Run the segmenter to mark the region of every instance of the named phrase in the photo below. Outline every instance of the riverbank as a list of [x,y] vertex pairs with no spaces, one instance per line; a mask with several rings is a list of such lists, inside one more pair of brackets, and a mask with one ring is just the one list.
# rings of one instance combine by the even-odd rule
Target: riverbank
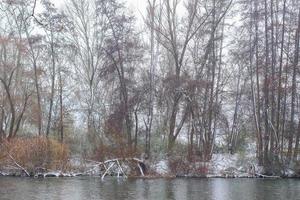
[[206,179],[215,178],[258,178],[269,179],[292,178],[300,178],[299,176],[295,175],[288,175],[290,176],[285,175],[275,176],[277,175],[272,176],[258,173],[253,174],[240,172],[241,173],[227,173],[229,174],[223,173],[222,175],[218,174],[193,175],[187,174],[156,174],[134,175],[128,175],[116,172],[107,173],[104,177],[104,173],[92,173],[72,172],[52,171],[48,171],[43,173],[39,172],[37,173],[29,172],[29,176],[23,171],[20,169],[8,169],[0,172],[0,176],[9,177],[22,177],[43,178],[56,177],[60,178],[65,177],[98,177],[102,179],[107,177],[126,178],[149,179],[156,179],[163,178],[167,179],[174,178],[208,178]]
[[69,147],[54,140],[42,138],[36,138],[32,139],[19,139],[4,143],[0,146],[3,154],[0,154],[0,176],[7,176],[20,177],[24,176],[41,178],[42,177],[59,177],[100,176],[102,180],[109,176],[118,177],[129,177],[150,179],[155,178],[174,178],[178,177],[193,178],[289,178],[298,178],[300,173],[296,164],[290,168],[280,169],[276,168],[276,173],[266,172],[263,167],[259,166],[256,157],[255,150],[256,152],[255,144],[250,142],[245,145],[245,149],[234,154],[224,153],[220,150],[216,151],[208,162],[204,162],[202,158],[196,156],[187,158],[185,154],[178,153],[170,155],[165,153],[153,153],[150,158],[142,154],[130,154],[123,155],[119,158],[115,158],[106,151],[101,151],[101,154],[86,156],[79,154],[71,154]]
[[[184,178],[188,178],[213,179],[217,178],[226,179],[296,179],[294,178],[299,179],[300,177],[298,176],[271,176],[259,174],[254,175],[244,174],[243,175],[235,176],[227,176],[211,175],[201,176],[179,175],[168,175],[170,176],[161,175],[151,176],[153,175],[137,176],[126,176],[126,180],[127,178],[134,179],[162,179],[160,178],[167,179]],[[29,175],[31,176],[28,177],[33,178],[55,178],[53,177],[61,178],[65,178],[84,177],[99,177],[99,179],[101,179],[102,175],[91,175],[79,173],[74,173],[52,172],[47,172],[49,173]],[[13,173],[10,173],[0,172],[0,177],[27,177],[29,176],[25,176],[22,172]],[[119,176],[114,176],[106,175],[110,177],[120,178],[124,178],[125,177],[121,175]]]
[[[229,154],[225,153],[213,154],[212,159],[208,162],[204,162],[195,160],[192,162],[187,161],[185,158],[173,156],[174,157],[165,157],[148,159],[132,157],[134,158],[116,158],[103,161],[102,162],[83,158],[80,156],[72,156],[68,159],[64,160],[63,164],[59,165],[51,165],[56,167],[54,168],[42,167],[31,167],[34,165],[25,165],[20,162],[9,154],[11,156],[6,158],[10,162],[0,163],[0,176],[22,177],[23,176],[40,178],[53,177],[59,177],[100,176],[102,180],[109,176],[118,177],[127,177],[148,179],[161,178],[174,178],[178,177],[191,178],[298,178],[299,176],[293,169],[286,169],[281,171],[280,175],[274,174],[265,174],[263,167],[259,166],[250,145],[246,154]],[[30,168],[25,166],[31,166]]]

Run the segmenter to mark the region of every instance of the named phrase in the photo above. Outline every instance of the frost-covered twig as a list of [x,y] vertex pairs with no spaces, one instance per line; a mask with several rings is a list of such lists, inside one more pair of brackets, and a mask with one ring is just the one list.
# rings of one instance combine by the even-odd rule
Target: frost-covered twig
[[102,176],[101,178],[103,181],[106,175],[113,166],[114,166],[115,162],[112,162],[105,172]]
[[13,157],[11,154],[7,153],[8,155],[17,167],[18,167],[22,170],[24,171],[27,176],[31,176],[30,175],[26,169],[19,164],[17,162]]

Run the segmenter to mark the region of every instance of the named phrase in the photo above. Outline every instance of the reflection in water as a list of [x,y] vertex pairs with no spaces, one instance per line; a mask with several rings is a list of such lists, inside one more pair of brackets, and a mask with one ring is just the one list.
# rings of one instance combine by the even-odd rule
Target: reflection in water
[[145,199],[153,199],[158,200],[162,199],[195,200],[283,200],[300,200],[300,181],[295,179],[269,180],[247,179],[156,179],[152,180],[132,179],[125,180],[119,179],[107,179],[103,181],[96,177],[66,178],[33,179],[27,178],[16,178],[0,177],[0,199],[11,200],[15,199],[34,200],[70,200],[93,199],[101,200],[136,199],[140,200]]
[[213,192],[212,195],[213,199],[224,200],[228,199],[228,192],[227,194],[228,188],[228,184],[224,184],[220,179],[217,180],[212,182],[212,188]]

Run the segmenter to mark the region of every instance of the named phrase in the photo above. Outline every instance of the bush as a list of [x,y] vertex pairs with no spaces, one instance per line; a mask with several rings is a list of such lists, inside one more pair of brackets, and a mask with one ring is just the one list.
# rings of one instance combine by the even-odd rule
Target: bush
[[33,138],[19,138],[4,142],[3,141],[1,152],[2,152],[0,156],[1,160],[1,165],[14,165],[12,158],[20,165],[30,171],[34,171],[38,168],[42,168],[54,170],[65,170],[68,168],[69,150],[68,145],[62,144],[55,140],[42,137],[35,137]]
[[206,162],[194,161],[189,161],[185,158],[187,157],[180,157],[178,156],[176,157],[171,158],[173,159],[169,159],[169,164],[172,174],[179,175],[183,175],[196,176],[200,177],[204,176],[208,174],[208,166]]
[[169,166],[172,173],[172,174],[179,175],[185,175],[189,174],[190,170],[189,164],[185,158],[180,157],[176,157],[175,159],[175,157],[169,160]]

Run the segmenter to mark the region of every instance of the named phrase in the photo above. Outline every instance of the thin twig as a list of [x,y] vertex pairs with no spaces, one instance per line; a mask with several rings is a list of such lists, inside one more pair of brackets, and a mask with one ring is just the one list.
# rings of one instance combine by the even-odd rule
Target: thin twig
[[12,154],[7,153],[8,155],[14,163],[14,164],[25,172],[27,176],[31,176],[30,175],[26,169],[19,164],[17,162],[11,155]]

